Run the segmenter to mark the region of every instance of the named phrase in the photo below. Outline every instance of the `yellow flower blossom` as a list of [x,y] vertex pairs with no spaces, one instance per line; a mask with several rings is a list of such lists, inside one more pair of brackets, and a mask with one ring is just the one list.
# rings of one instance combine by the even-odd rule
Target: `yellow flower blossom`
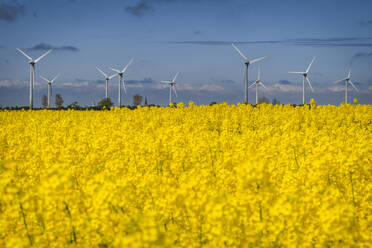
[[134,110],[113,107],[106,111],[52,111],[1,111],[0,117],[0,247],[252,247],[369,247],[371,243],[372,141],[372,107],[368,105],[315,106],[313,99],[310,107],[266,104],[256,106],[240,104],[230,106],[226,103],[209,106],[197,106],[190,101],[187,108],[182,102],[171,108],[141,107]]

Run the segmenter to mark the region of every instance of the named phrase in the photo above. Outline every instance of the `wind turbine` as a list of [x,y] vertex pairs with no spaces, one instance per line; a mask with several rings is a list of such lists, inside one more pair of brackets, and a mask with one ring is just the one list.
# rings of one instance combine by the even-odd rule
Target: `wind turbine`
[[345,104],[349,103],[348,102],[348,84],[350,84],[358,93],[359,91],[352,82],[351,79],[351,65],[349,71],[348,76],[340,80],[333,82],[335,83],[339,83],[343,81],[345,81]]
[[107,100],[108,96],[108,84],[109,80],[116,76],[118,74],[114,74],[110,76],[106,75],[100,68],[96,67],[97,70],[104,76],[106,81],[105,93],[105,97]]
[[258,69],[258,79],[252,84],[247,88],[249,88],[255,85],[256,87],[256,106],[258,103],[258,85],[260,85],[266,89],[267,89],[263,83],[260,78],[260,66]]
[[54,83],[54,82],[59,76],[59,74],[57,75],[51,80],[46,79],[45,77],[41,76],[39,77],[41,78],[48,83],[48,110],[50,107],[50,103],[52,92],[52,83]]
[[33,107],[33,96],[34,80],[35,68],[35,64],[38,62],[44,57],[52,51],[53,50],[49,50],[42,55],[38,58],[35,60],[34,60],[28,55],[23,51],[21,49],[17,48],[17,50],[21,53],[29,60],[30,68],[30,109],[34,108]]
[[233,44],[232,45],[232,46],[240,55],[244,60],[244,63],[246,67],[245,70],[244,80],[245,92],[245,103],[248,103],[248,69],[249,65],[255,63],[264,59],[268,57],[266,56],[251,60],[248,60],[246,56]]
[[180,72],[177,72],[173,79],[170,81],[159,81],[162,83],[168,84],[169,86],[169,104],[171,104],[172,100],[172,88],[174,92],[176,96],[177,98],[178,96],[177,97],[176,87],[175,89],[176,82],[175,82],[177,77],[179,73]]
[[113,68],[109,68],[114,71],[119,75],[118,88],[118,106],[121,107],[121,88],[120,84],[122,80],[123,88],[126,95],[126,90],[125,81],[123,79],[123,75],[129,66],[133,61],[133,59],[131,59],[128,64],[124,67],[122,71]]
[[315,56],[314,56],[311,62],[307,68],[305,72],[290,72],[288,73],[295,74],[299,74],[303,76],[303,95],[302,104],[305,104],[305,80],[306,80],[312,92],[314,91],[311,84],[309,79],[308,78],[308,74],[311,67],[313,63],[316,58]]

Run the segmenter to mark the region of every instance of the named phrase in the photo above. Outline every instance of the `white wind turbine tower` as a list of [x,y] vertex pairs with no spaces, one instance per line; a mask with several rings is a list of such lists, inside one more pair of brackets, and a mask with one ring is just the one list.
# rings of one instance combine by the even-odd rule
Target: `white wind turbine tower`
[[106,81],[105,92],[105,97],[107,100],[108,96],[108,84],[109,80],[116,76],[118,74],[114,74],[110,76],[106,75],[100,68],[96,67],[97,70],[104,76]]
[[256,106],[258,103],[258,85],[260,85],[266,89],[267,89],[263,83],[260,78],[260,66],[258,69],[258,79],[252,84],[247,88],[249,88],[255,85],[256,87]]
[[121,107],[121,82],[122,80],[123,88],[126,95],[126,88],[125,81],[123,79],[123,75],[129,66],[133,61],[133,59],[131,59],[128,64],[124,67],[122,71],[113,68],[109,68],[114,71],[119,75],[118,88],[118,106]]
[[159,81],[162,83],[168,84],[169,86],[169,104],[171,104],[172,100],[172,90],[174,91],[176,98],[177,96],[176,87],[175,89],[176,82],[175,82],[177,77],[179,73],[180,72],[177,72],[173,79],[170,81]]
[[303,90],[302,94],[303,92],[302,104],[305,104],[305,80],[306,80],[312,92],[313,90],[313,89],[309,79],[308,78],[308,74],[311,67],[313,63],[316,58],[315,56],[314,56],[311,62],[307,68],[305,72],[290,72],[288,73],[295,74],[299,74],[303,76],[303,87],[302,92]]
[[52,85],[54,82],[59,76],[59,74],[57,75],[51,80],[46,79],[45,77],[41,76],[39,77],[41,78],[48,83],[48,110],[50,107],[50,102],[52,94]]
[[335,83],[339,83],[345,81],[345,104],[349,103],[348,102],[348,84],[350,84],[358,93],[359,91],[352,82],[351,79],[351,65],[349,71],[348,76],[340,80],[333,82]]
[[257,62],[262,60],[266,58],[268,56],[266,56],[251,60],[248,60],[246,56],[233,44],[232,45],[232,46],[240,55],[244,60],[244,63],[246,67],[245,70],[244,78],[245,94],[245,103],[248,103],[248,69],[249,65]]
[[53,50],[49,50],[42,55],[38,58],[35,60],[34,60],[28,55],[23,51],[21,49],[17,48],[17,50],[21,53],[29,60],[30,68],[30,109],[34,108],[33,107],[33,96],[34,80],[35,68],[35,64],[38,62],[44,57],[52,51]]

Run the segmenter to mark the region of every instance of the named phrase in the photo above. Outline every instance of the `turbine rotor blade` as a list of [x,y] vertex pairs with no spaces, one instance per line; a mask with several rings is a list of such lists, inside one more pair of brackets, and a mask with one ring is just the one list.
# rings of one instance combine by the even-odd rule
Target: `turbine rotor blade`
[[41,78],[45,81],[49,83],[50,81],[44,77],[42,76],[39,77]]
[[125,94],[127,94],[125,82],[124,78],[122,82],[123,86],[123,87]]
[[311,62],[307,68],[306,73],[308,73],[312,65],[316,58],[315,56],[314,56]]
[[341,79],[333,82],[335,83],[339,83],[344,81],[348,79],[349,78],[345,78]]
[[248,62],[251,64],[255,63],[264,59],[268,57],[266,56],[262,57],[259,58],[255,59],[254,59]]
[[352,65],[350,65],[348,76],[349,79],[351,76]]
[[260,79],[260,69],[261,67],[259,65],[258,72],[258,82]]
[[100,68],[96,67],[97,70],[106,78],[107,78],[107,76]]
[[118,73],[120,73],[122,72],[118,70],[113,68],[109,67],[109,69]]
[[250,88],[256,84],[256,82],[255,82],[251,84],[248,88]]
[[178,71],[171,82],[174,83],[179,73]]
[[267,89],[267,87],[261,82],[258,83],[264,88]]
[[108,77],[109,80],[118,75],[119,74],[114,74]]
[[125,66],[121,72],[124,73],[132,62],[133,62],[133,60],[132,58],[126,66]]
[[305,72],[297,72],[291,71],[287,73],[294,74],[301,74],[301,75]]
[[356,87],[352,82],[350,79],[349,82],[354,89],[358,92],[360,91],[356,88]]
[[51,84],[52,83],[58,78],[60,74],[58,74],[51,80]]
[[232,46],[240,55],[245,61],[248,61],[247,57],[233,44],[232,45]]
[[168,81],[161,81],[159,82],[169,84],[173,82]]
[[30,62],[34,60],[33,59],[23,51],[21,49],[17,48],[17,50],[21,53],[28,59],[29,59]]
[[307,82],[308,82],[309,85],[312,92],[314,91],[311,84],[309,79],[306,77],[305,77]]
[[176,85],[172,86],[172,88],[174,92],[176,97],[178,97],[177,92],[175,86]]
[[39,61],[51,52],[53,50],[49,50],[46,52],[34,61],[36,63]]

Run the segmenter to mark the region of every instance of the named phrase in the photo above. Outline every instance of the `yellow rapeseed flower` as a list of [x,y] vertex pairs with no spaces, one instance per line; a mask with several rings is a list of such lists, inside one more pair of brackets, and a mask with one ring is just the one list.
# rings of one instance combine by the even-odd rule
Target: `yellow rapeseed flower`
[[0,247],[227,247],[369,247],[371,243],[372,141],[372,106],[366,105],[316,106],[313,99],[310,107],[266,104],[256,106],[241,104],[230,106],[226,103],[209,106],[196,106],[191,100],[186,108],[182,102],[171,108],[144,107],[133,110],[111,107],[109,111],[51,111],[1,111],[0,117]]

